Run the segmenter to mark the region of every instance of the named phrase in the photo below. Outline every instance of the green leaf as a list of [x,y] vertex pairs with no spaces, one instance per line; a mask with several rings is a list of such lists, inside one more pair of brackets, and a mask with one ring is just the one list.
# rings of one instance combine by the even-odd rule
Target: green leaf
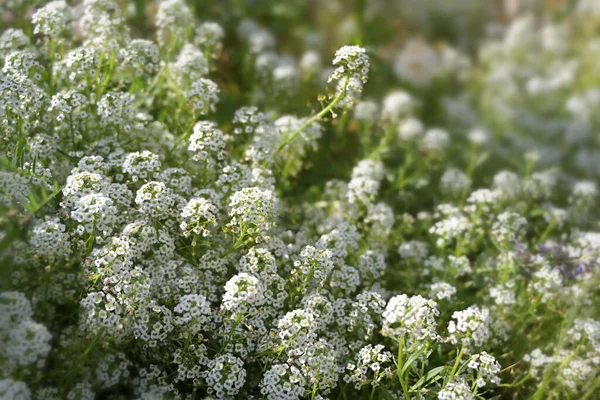
[[411,388],[411,390],[417,390],[422,387],[428,382],[439,376],[447,367],[448,366],[441,366],[433,369],[425,373]]
[[[422,347],[421,349],[411,355],[403,366],[400,372],[401,372],[402,376],[408,368],[412,367],[412,365],[420,356],[428,351],[428,347]],[[411,351],[412,345],[411,348],[409,348],[407,352]],[[430,355],[428,354],[426,358]]]

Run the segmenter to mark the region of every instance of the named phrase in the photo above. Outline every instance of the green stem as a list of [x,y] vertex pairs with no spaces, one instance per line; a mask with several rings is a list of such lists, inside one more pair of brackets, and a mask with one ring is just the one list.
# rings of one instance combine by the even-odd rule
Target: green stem
[[372,385],[372,387],[370,395],[369,400],[373,400],[374,399],[375,389],[376,391],[376,386],[374,385]]
[[458,354],[454,365],[449,375],[444,383],[444,387],[448,383],[452,381],[460,364],[461,359],[464,352],[464,346],[461,346],[461,348]]
[[517,382],[513,384],[502,384],[499,386],[504,387],[510,387],[512,388],[520,386],[526,381],[531,378],[531,376],[528,372],[522,379]]
[[546,391],[550,385],[552,380],[556,377],[556,373],[560,372],[573,358],[575,356],[577,349],[573,352],[564,360],[558,366],[554,365],[547,369],[545,373],[542,381],[535,393],[531,396],[530,400],[539,400],[547,398],[545,395]]
[[404,374],[402,370],[404,366],[404,353],[403,355],[404,347],[404,337],[399,342],[398,356],[398,360],[397,375],[401,385],[404,395],[405,399],[409,399],[408,388],[407,384],[404,378]]
[[196,122],[195,117],[194,119],[188,128],[180,138],[173,146],[168,152],[168,155],[171,156],[178,146],[188,138]]
[[555,224],[553,221],[551,224],[550,222],[540,237],[537,243],[538,243],[538,245],[543,243],[552,231],[555,225]]
[[596,378],[593,384],[585,393],[581,399],[581,400],[585,400],[591,397],[596,391],[600,386],[600,377],[599,377],[597,378]]
[[239,237],[238,238],[234,244],[232,249],[235,250],[242,245],[242,242],[245,237],[248,225],[246,223],[243,227]]
[[312,391],[311,400],[314,400],[316,396],[317,392],[317,383],[316,381],[313,385]]
[[347,77],[344,84],[343,88],[330,104],[321,111],[307,119],[303,124],[286,139],[281,143],[272,156],[275,156],[286,146],[293,140],[306,128],[312,123],[321,119],[325,115],[332,110],[335,105],[345,96],[346,91],[349,81],[349,77]]

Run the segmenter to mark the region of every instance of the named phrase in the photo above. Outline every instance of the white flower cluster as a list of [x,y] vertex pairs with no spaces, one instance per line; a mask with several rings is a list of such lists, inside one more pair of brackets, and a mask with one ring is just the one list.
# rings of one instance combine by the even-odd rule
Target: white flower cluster
[[468,350],[479,348],[486,344],[492,334],[489,326],[490,322],[490,314],[487,308],[480,308],[476,304],[462,311],[453,312],[452,316],[453,320],[450,321],[447,328],[450,335],[450,341],[453,343],[461,343]]
[[[0,350],[1,357],[6,361],[4,374],[8,374],[12,371],[18,371],[29,365],[34,365],[40,368],[44,365],[51,348],[50,342],[52,335],[44,325],[36,322],[32,319],[32,308],[24,294],[19,292],[2,292],[0,296],[0,313],[2,320],[0,331],[0,336],[2,343]],[[23,389],[6,388],[5,397],[14,390],[18,392]]]
[[[600,274],[599,192],[600,120],[594,111],[600,103],[597,22],[589,1],[566,7],[560,2],[510,2],[452,1],[352,2],[351,7],[323,6],[309,13],[304,2],[209,3],[174,0],[123,3],[114,0],[52,1],[4,0],[0,8],[0,186],[0,399],[291,399],[368,399],[597,398],[600,360],[600,307],[597,290]],[[341,41],[352,44],[338,49],[329,68],[324,54]]]
[[436,332],[437,323],[436,318],[439,314],[436,301],[424,298],[419,295],[410,297],[404,294],[394,297],[390,299],[382,315],[383,319],[383,325],[382,334],[398,340],[405,338],[412,342],[426,339],[437,340],[439,336]]
[[476,354],[471,357],[468,363],[468,368],[477,374],[476,384],[480,389],[489,383],[496,385],[500,385],[500,378],[498,377],[501,367],[494,357],[484,352],[480,354]]
[[[390,364],[392,360],[392,355],[389,351],[384,351],[384,346],[380,345],[373,346],[370,344],[361,349],[357,355],[356,364],[350,363],[345,367],[349,372],[344,376],[344,380],[350,383],[354,383],[355,388],[359,389],[368,382],[373,386],[377,386],[382,379],[391,375],[392,371]],[[373,379],[369,379],[369,374],[373,374]]]

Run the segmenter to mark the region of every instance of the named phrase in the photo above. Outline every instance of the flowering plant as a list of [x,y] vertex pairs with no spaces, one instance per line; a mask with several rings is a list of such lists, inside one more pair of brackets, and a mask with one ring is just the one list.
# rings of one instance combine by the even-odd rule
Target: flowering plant
[[305,2],[250,1],[120,0],[6,0],[0,8],[0,400],[187,399],[483,399],[487,398],[592,399],[600,397],[600,231],[597,206],[600,144],[595,134],[600,124],[593,111],[600,103],[600,43],[594,34],[600,25],[598,2],[511,2],[500,21],[495,2],[402,0],[395,2],[327,2],[314,16]]

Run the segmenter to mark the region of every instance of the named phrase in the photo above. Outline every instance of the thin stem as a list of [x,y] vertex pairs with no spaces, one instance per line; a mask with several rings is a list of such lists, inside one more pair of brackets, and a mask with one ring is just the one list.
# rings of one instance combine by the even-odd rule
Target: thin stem
[[370,395],[369,400],[373,400],[374,399],[375,389],[376,391],[376,386],[374,385],[372,385],[372,387]]
[[309,118],[295,131],[286,139],[281,143],[274,153],[273,156],[277,155],[280,151],[299,135],[304,129],[314,122],[319,120],[325,115],[332,110],[335,105],[345,96],[346,91],[349,81],[349,77],[347,77],[345,81],[344,85],[342,89],[339,93],[328,106],[318,113]]
[[405,399],[409,399],[407,383],[405,382],[404,375],[402,371],[404,364],[404,353],[403,355],[404,347],[404,337],[399,342],[398,356],[398,360],[397,375],[401,385],[405,398]]
[[556,223],[552,222],[548,224],[548,225],[540,237],[537,243],[538,243],[538,245],[543,243],[545,241],[552,231]]
[[173,146],[168,152],[169,156],[173,154],[177,147],[188,138],[196,122],[195,118],[188,128],[180,138]]
[[529,379],[531,378],[531,376],[528,372],[522,379],[515,383],[511,384],[502,384],[499,386],[504,387],[510,387],[512,388],[520,386]]
[[447,383],[451,382],[460,364],[464,350],[464,346],[461,346],[461,348],[458,354],[454,365],[451,371],[444,384],[444,387]]
[[594,394],[596,393],[596,391],[600,386],[600,377],[599,377],[597,378],[596,378],[593,384],[585,393],[581,399],[581,400],[585,400],[589,398]]
[[313,385],[312,391],[311,400],[314,400],[316,398],[317,390],[317,383],[316,381]]

